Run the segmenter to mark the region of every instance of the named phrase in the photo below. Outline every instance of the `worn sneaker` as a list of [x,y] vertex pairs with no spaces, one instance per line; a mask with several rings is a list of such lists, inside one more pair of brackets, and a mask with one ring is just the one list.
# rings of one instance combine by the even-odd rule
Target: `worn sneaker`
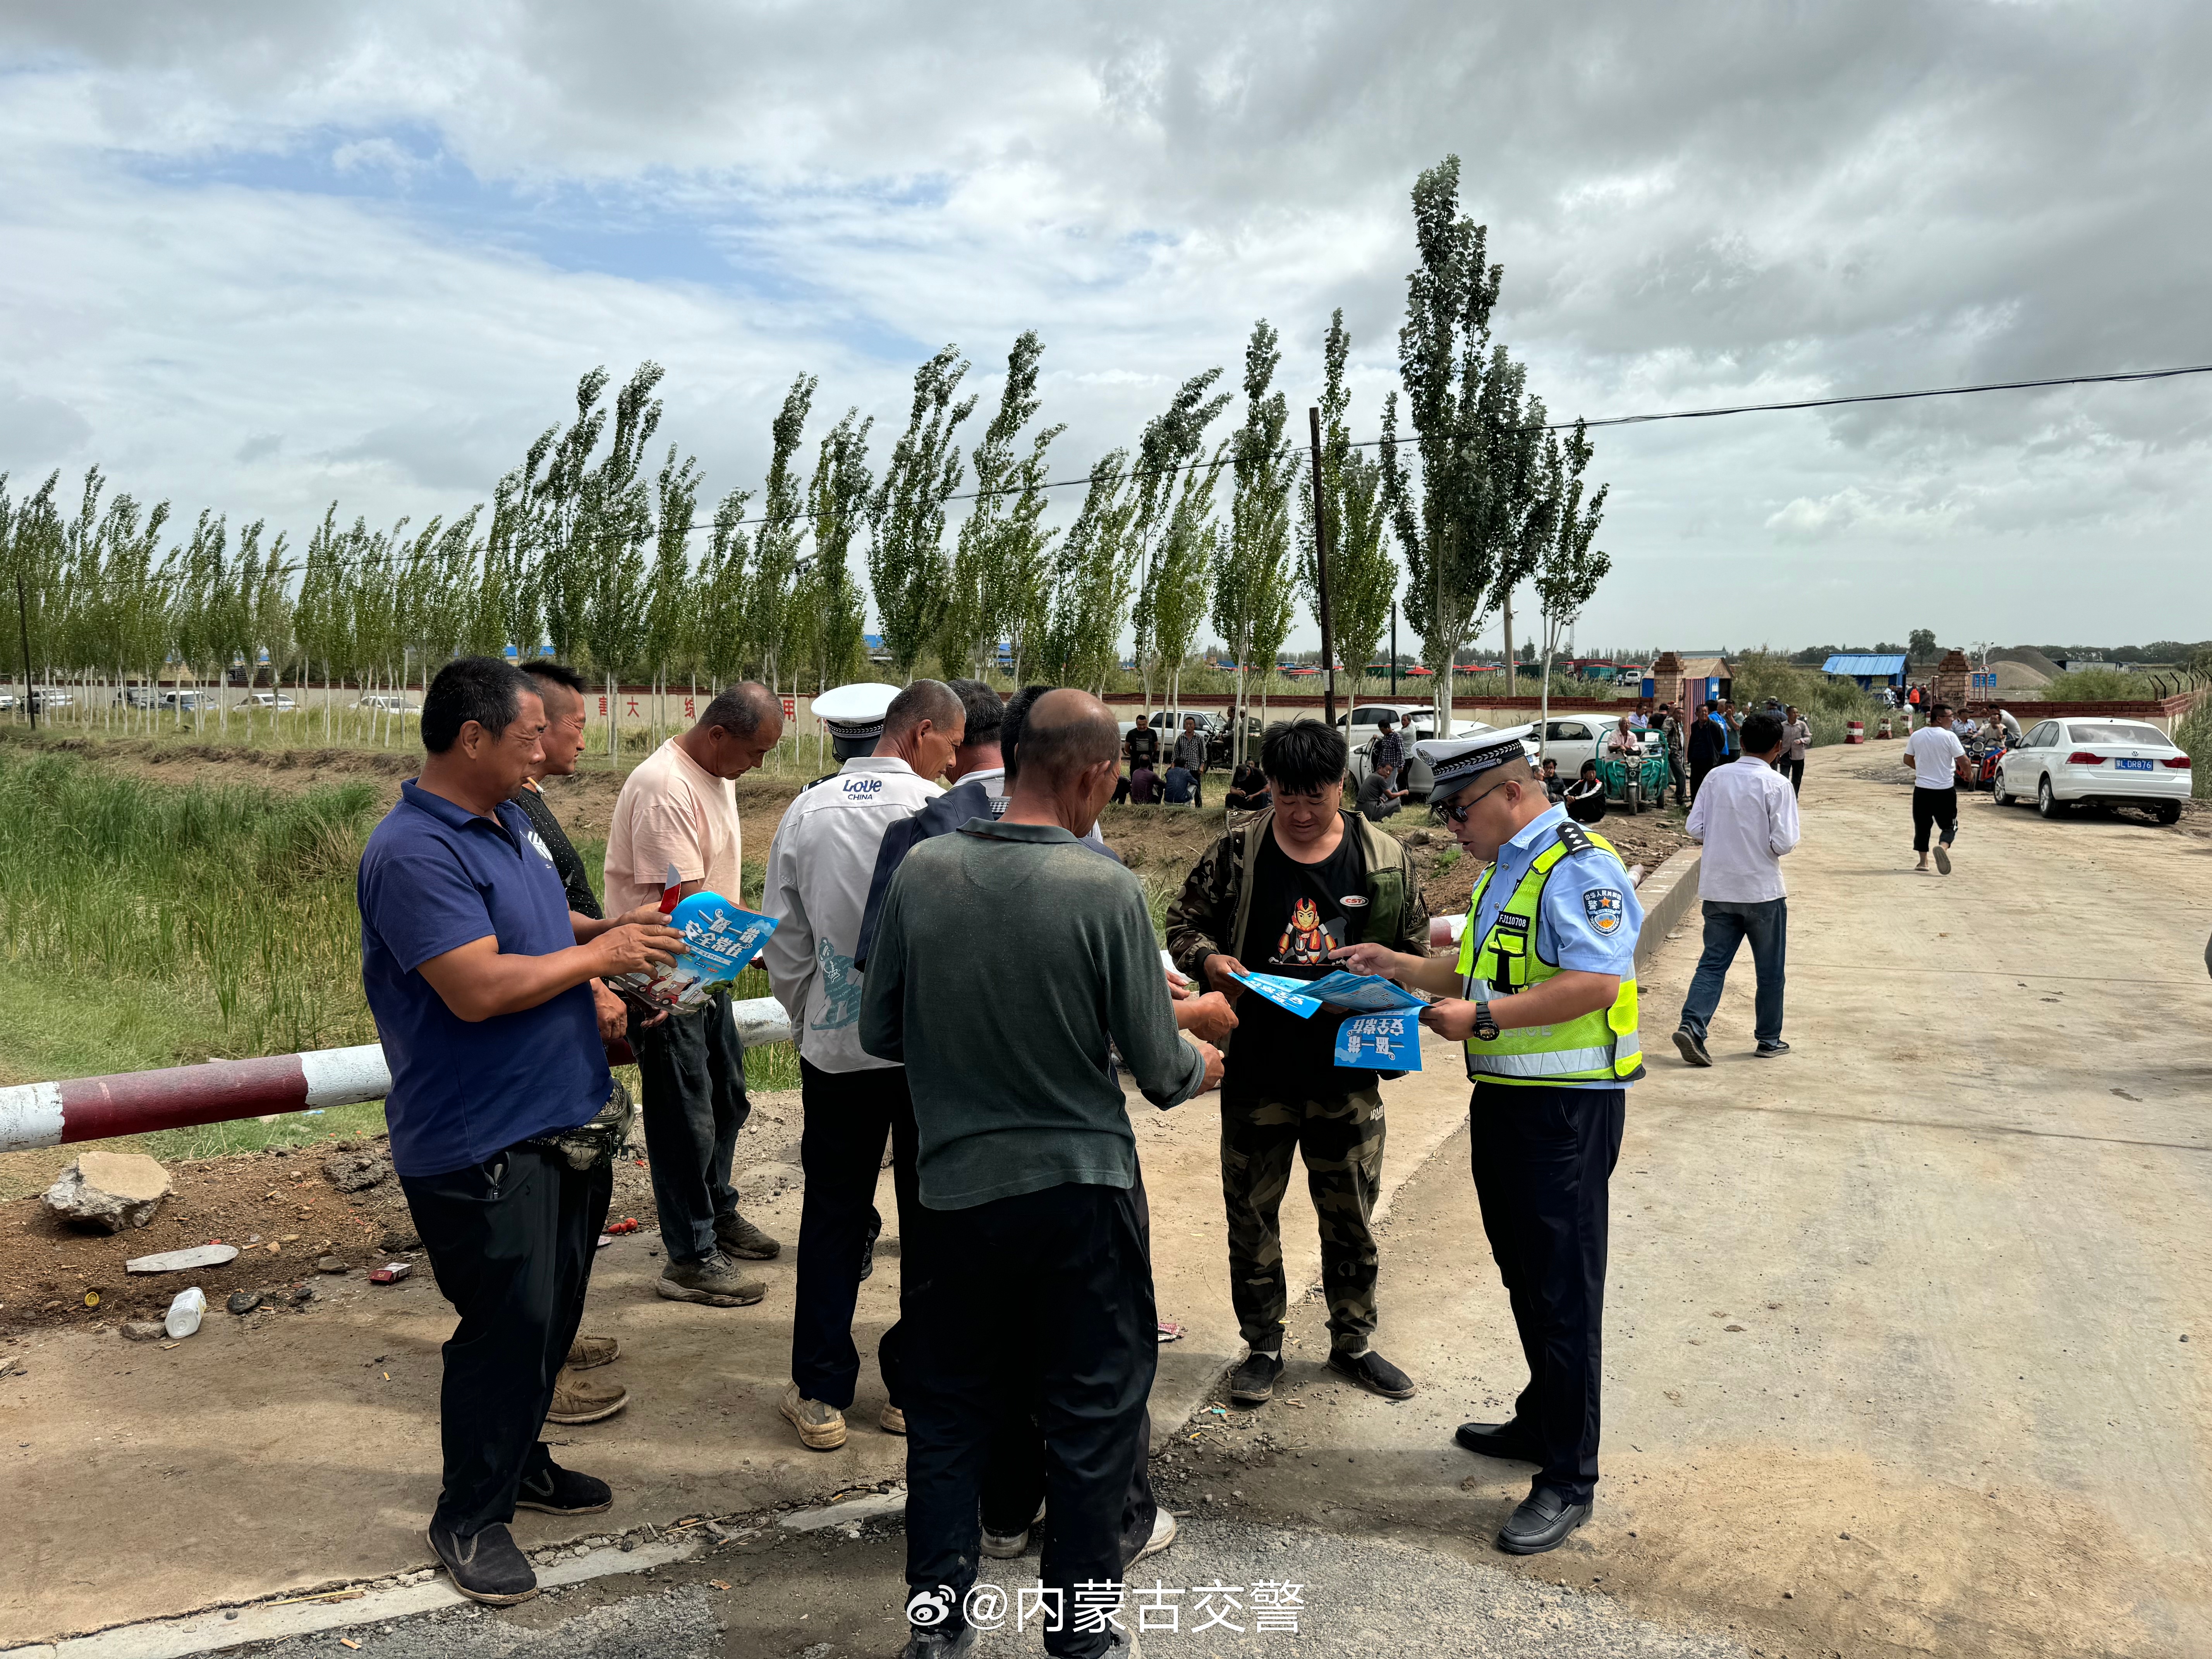
[[780,1254],[781,1243],[735,1211],[715,1218],[714,1233],[722,1252],[736,1259],[762,1261],[774,1259]]
[[902,1408],[896,1405],[887,1402],[879,1414],[879,1429],[887,1433],[903,1437],[907,1432],[907,1425]]
[[1771,1042],[1759,1042],[1755,1051],[1758,1057],[1767,1058],[1778,1057],[1788,1054],[1790,1050],[1790,1045],[1785,1041],[1778,1039]]
[[1028,1526],[1006,1533],[994,1532],[987,1524],[982,1529],[981,1547],[982,1554],[992,1559],[1017,1559],[1026,1552],[1033,1529],[1043,1521],[1046,1512],[1046,1499],[1040,1498],[1035,1514]]
[[567,1368],[572,1370],[587,1370],[609,1364],[620,1356],[619,1340],[611,1337],[579,1334],[572,1342],[566,1362]]
[[1709,1067],[1712,1063],[1703,1040],[1686,1028],[1680,1028],[1673,1035],[1674,1044],[1685,1061],[1692,1066]]
[[577,1376],[573,1368],[565,1366],[557,1373],[553,1399],[545,1420],[560,1425],[577,1425],[601,1421],[619,1413],[627,1405],[627,1392],[621,1385],[609,1381]]
[[657,1283],[657,1291],[661,1297],[721,1307],[748,1305],[763,1300],[768,1289],[764,1280],[742,1278],[733,1261],[718,1252],[693,1262],[670,1262]]
[[1237,1403],[1256,1405],[1271,1400],[1276,1382],[1283,1374],[1284,1365],[1279,1355],[1253,1350],[1231,1375],[1229,1386],[1230,1397]]
[[1932,849],[1935,864],[1940,873],[1948,876],[1953,869],[1948,847],[1939,843]]
[[963,1622],[957,1630],[949,1631],[940,1627],[930,1628],[911,1627],[908,1643],[902,1651],[901,1659],[963,1659],[974,1650],[977,1638],[976,1626]]
[[803,1397],[796,1383],[787,1385],[780,1404],[781,1413],[794,1425],[804,1445],[811,1449],[833,1450],[845,1444],[848,1434],[842,1411],[824,1402]]
[[560,1516],[573,1516],[598,1513],[611,1509],[612,1499],[611,1487],[601,1480],[549,1463],[534,1475],[526,1476],[519,1485],[516,1507]]
[[1375,1395],[1395,1400],[1411,1398],[1416,1391],[1415,1385],[1406,1374],[1370,1349],[1356,1355],[1332,1351],[1327,1367],[1334,1373]]
[[1148,1540],[1124,1566],[1125,1573],[1138,1562],[1164,1551],[1175,1542],[1179,1532],[1179,1525],[1175,1516],[1164,1507],[1158,1507]]
[[470,1536],[459,1537],[434,1519],[426,1534],[428,1543],[461,1593],[477,1602],[507,1607],[530,1599],[538,1594],[537,1580],[531,1565],[514,1542],[507,1525],[496,1522]]

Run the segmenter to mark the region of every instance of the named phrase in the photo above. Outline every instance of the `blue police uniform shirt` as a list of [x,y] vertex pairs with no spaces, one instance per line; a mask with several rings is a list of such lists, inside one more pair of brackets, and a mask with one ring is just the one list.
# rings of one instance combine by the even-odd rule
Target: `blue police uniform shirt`
[[368,841],[357,876],[364,986],[392,1080],[385,1106],[394,1168],[403,1176],[427,1177],[479,1164],[521,1140],[587,1122],[607,1101],[611,1079],[588,983],[572,988],[536,1007],[471,1024],[454,1014],[419,970],[422,963],[490,935],[502,954],[545,955],[575,944],[566,895],[550,854],[519,807],[501,802],[495,819],[480,817],[410,781]]
[[[1620,861],[1595,846],[1583,853],[1567,853],[1549,873],[1538,908],[1534,947],[1539,959],[1563,969],[1634,978],[1636,946],[1644,914]],[[1479,945],[1535,859],[1558,841],[1559,826],[1568,821],[1565,807],[1554,805],[1501,846],[1481,902],[1468,923]],[[1561,1083],[1553,1086],[1588,1089],[1620,1088],[1623,1084],[1591,1080]]]

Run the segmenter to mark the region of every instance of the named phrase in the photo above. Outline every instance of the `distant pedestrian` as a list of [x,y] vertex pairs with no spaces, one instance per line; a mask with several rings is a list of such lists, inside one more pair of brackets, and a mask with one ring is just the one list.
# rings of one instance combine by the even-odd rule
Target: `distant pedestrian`
[[1746,755],[1708,777],[1687,818],[1686,834],[1705,847],[1698,876],[1704,921],[1704,949],[1684,1004],[1674,1041],[1684,1059],[1694,1066],[1711,1065],[1705,1041],[1730,965],[1741,942],[1750,940],[1756,975],[1754,1032],[1757,1055],[1771,1058],[1789,1052],[1782,1037],[1786,945],[1786,890],[1778,861],[1797,844],[1800,831],[1796,793],[1776,763],[1789,743],[1780,721],[1761,712],[1747,719],[1743,731]]
[[1541,763],[1540,781],[1549,804],[1556,804],[1564,799],[1566,790],[1566,782],[1559,776],[1556,759],[1547,756]]
[[1678,805],[1686,805],[1691,800],[1684,750],[1685,732],[1681,706],[1671,704],[1662,708],[1660,728],[1671,784],[1675,792]]
[[1370,822],[1379,822],[1399,812],[1407,792],[1398,785],[1395,766],[1377,763],[1360,786],[1358,805],[1363,815]]
[[1141,805],[1160,804],[1160,777],[1151,764],[1134,765],[1127,781],[1128,787],[1127,799],[1130,804]]
[[1929,708],[1929,723],[1907,738],[1900,763],[1915,769],[1912,808],[1917,872],[1926,872],[1929,867],[1931,830],[1940,828],[1942,833],[1933,847],[1935,866],[1944,876],[1951,872],[1949,851],[1956,836],[1959,782],[1966,776],[1965,749],[1951,729],[1952,717],[1948,704],[1936,702]]
[[1203,777],[1207,758],[1206,739],[1199,731],[1195,716],[1185,715],[1182,732],[1176,738],[1171,757],[1173,765],[1188,772],[1191,779],[1190,804],[1202,807]]
[[1594,759],[1583,762],[1577,778],[1565,791],[1562,798],[1570,817],[1577,823],[1595,823],[1604,819],[1607,803],[1606,787]]
[[1796,705],[1789,705],[1784,711],[1782,723],[1784,747],[1780,767],[1789,779],[1794,793],[1801,792],[1806,759],[1812,739],[1811,726]]
[[1398,720],[1395,712],[1385,708],[1378,717],[1378,732],[1369,746],[1370,762],[1375,770],[1379,770],[1387,763],[1396,775],[1402,777],[1404,768],[1403,739],[1397,728]]
[[1164,804],[1180,805],[1199,805],[1197,775],[1179,761],[1169,767],[1162,781],[1162,787]]
[[1248,761],[1237,769],[1224,802],[1227,810],[1233,811],[1254,811],[1266,807],[1271,800],[1266,777],[1256,762]]
[[1145,720],[1141,718],[1133,725],[1126,741],[1126,747],[1132,769],[1132,776],[1139,767],[1157,770],[1160,754],[1159,733]]
[[1719,702],[1709,700],[1702,705],[1697,717],[1690,722],[1685,742],[1689,770],[1689,799],[1694,804],[1699,787],[1706,775],[1725,758],[1728,730],[1720,717]]

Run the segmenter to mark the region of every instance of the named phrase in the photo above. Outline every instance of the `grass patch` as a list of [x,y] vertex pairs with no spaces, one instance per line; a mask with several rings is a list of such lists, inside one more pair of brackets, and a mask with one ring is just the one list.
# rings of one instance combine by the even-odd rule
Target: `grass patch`
[[[383,809],[376,787],[364,781],[294,794],[239,786],[173,785],[121,775],[78,755],[0,749],[0,1081],[28,1082],[369,1042],[376,1038],[362,988],[355,878],[362,847]],[[214,1126],[152,1138],[157,1155],[191,1158],[381,1127],[381,1108],[371,1105],[276,1121]],[[787,1046],[758,1052],[747,1068],[758,1089],[796,1086],[797,1060]],[[741,997],[769,994],[765,973],[751,969],[738,988]],[[748,897],[758,899],[759,866],[747,866]],[[604,843],[580,848],[596,874]]]

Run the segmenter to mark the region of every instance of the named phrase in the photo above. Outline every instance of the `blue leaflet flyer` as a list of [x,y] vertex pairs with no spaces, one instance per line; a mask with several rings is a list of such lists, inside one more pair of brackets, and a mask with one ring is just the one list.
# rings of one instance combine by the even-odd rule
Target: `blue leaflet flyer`
[[1360,1012],[1387,1013],[1411,1011],[1416,1012],[1426,1005],[1423,999],[1383,977],[1338,970],[1319,979],[1299,983],[1300,992],[1328,1006]]
[[670,964],[619,976],[609,981],[611,988],[654,1009],[688,1012],[702,1006],[716,994],[731,989],[739,973],[752,962],[778,924],[774,919],[749,911],[717,894],[702,890],[679,901],[668,916],[668,925],[684,935],[686,949]]
[[1301,1018],[1310,1018],[1322,1006],[1320,1000],[1308,994],[1307,981],[1285,976],[1256,973],[1231,974],[1232,978],[1269,1002]]
[[1382,1071],[1419,1071],[1421,1066],[1419,1017],[1417,1012],[1402,1011],[1381,1013],[1354,1013],[1341,1023],[1336,1033],[1334,1059],[1337,1066]]

